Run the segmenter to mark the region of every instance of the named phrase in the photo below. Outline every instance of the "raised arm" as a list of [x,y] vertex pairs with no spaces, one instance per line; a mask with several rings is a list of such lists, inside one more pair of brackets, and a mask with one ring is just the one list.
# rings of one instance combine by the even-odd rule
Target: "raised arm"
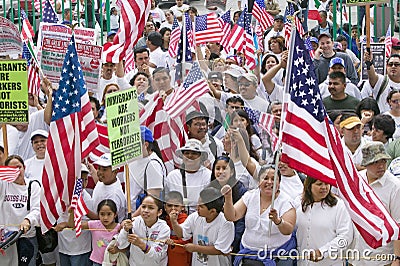
[[221,192],[223,195],[225,200],[224,203],[224,214],[225,218],[229,221],[236,221],[244,217],[245,213],[246,215],[247,208],[243,201],[243,199],[241,199],[234,204],[236,205],[233,205],[232,192],[232,188],[228,185],[224,185],[226,186],[222,187]]

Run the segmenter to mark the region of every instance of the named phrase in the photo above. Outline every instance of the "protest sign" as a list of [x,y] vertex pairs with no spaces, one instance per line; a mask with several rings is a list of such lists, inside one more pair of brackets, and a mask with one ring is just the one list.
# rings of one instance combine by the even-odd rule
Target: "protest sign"
[[[378,74],[385,75],[386,68],[385,51],[385,44],[383,43],[372,43],[370,44],[371,56],[375,71]],[[367,67],[363,59],[364,59],[364,53],[366,48],[366,44],[364,43],[363,42],[361,49],[361,60],[362,68],[361,79],[364,80],[368,80]]]
[[28,123],[28,96],[27,73],[27,64],[26,60],[5,60],[0,62],[0,123],[11,123],[15,124]]
[[107,124],[112,164],[113,168],[124,165],[129,162],[142,155],[142,150],[140,126],[138,106],[136,87],[131,88],[131,89],[120,91],[106,95],[106,104]]
[[[45,37],[42,42],[40,62],[41,60],[41,67],[44,74],[53,84],[58,84],[63,62],[68,45],[70,39],[61,39]],[[76,43],[76,47],[79,59],[82,69],[87,89],[90,91],[95,91],[98,87],[98,81],[100,77],[102,47],[90,44]]]
[[389,0],[346,0],[346,6],[362,6],[376,4],[389,3]]
[[6,18],[0,17],[0,54],[1,56],[14,54],[21,54],[22,52],[22,42],[18,28],[14,23],[7,19]]
[[[40,49],[43,39],[47,37],[48,38],[67,40],[69,41],[72,35],[72,30],[69,26],[61,24],[49,23],[45,23],[41,22],[39,27],[38,44],[38,48]],[[95,29],[78,27],[74,29],[75,42],[79,43],[83,43],[87,44],[96,45],[97,34]]]

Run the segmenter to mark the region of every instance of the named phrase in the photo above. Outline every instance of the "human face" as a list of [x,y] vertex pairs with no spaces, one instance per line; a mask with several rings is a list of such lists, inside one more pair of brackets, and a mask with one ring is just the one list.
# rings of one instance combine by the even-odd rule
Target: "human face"
[[32,93],[28,93],[28,103],[30,106],[34,106],[34,97]]
[[233,20],[235,24],[239,19],[240,15],[240,14],[238,13],[234,15]]
[[238,102],[235,103],[229,102],[227,107],[227,111],[230,115],[235,111],[241,109],[243,109],[243,105],[242,107],[241,104]]
[[153,75],[153,80],[154,88],[159,91],[163,91],[166,92],[170,90],[171,89],[171,85],[170,84],[171,80],[168,74],[164,72],[159,72]]
[[387,167],[387,160],[383,159],[379,160],[366,166],[367,172],[367,176],[369,183],[370,183],[380,178],[385,174]]
[[146,51],[141,53],[136,54],[136,56],[135,63],[137,67],[142,66],[144,64],[148,65],[149,63],[149,56],[147,52]]
[[199,152],[191,151],[187,151],[187,150],[182,152],[183,156],[183,162],[185,166],[185,170],[188,172],[195,172],[200,168],[201,162],[201,153]]
[[169,43],[170,39],[171,32],[170,31],[166,31],[163,36],[163,41]]
[[161,209],[158,209],[158,207],[154,201],[151,197],[146,197],[143,201],[141,205],[141,216],[148,227],[151,227],[157,220],[159,215],[161,215],[162,211]]
[[318,49],[318,43],[314,42],[311,42],[312,47],[314,51]]
[[36,135],[32,140],[32,147],[38,159],[44,159],[45,155],[47,140],[48,139],[44,137],[39,135]]
[[278,166],[278,168],[283,176],[287,176],[290,177],[294,175],[295,175],[295,171],[291,168],[287,165],[289,164],[279,161]]
[[182,203],[180,203],[178,199],[169,199],[165,204],[165,208],[164,206],[165,211],[168,215],[170,214],[172,210],[177,211],[183,212],[182,211],[184,210],[184,206],[183,208]]
[[275,20],[274,25],[273,27],[276,32],[278,32],[282,30],[284,25],[283,21],[279,19],[277,20]]
[[112,167],[110,166],[106,167],[102,166],[99,165],[97,171],[97,175],[99,179],[99,181],[103,182],[105,185],[109,185],[115,182],[116,178],[117,170],[112,171]]
[[274,57],[270,56],[272,57],[269,57],[266,61],[266,67],[265,67],[267,71],[273,67],[273,66],[277,65],[277,62]]
[[342,83],[341,79],[337,78],[335,79],[329,78],[328,89],[331,95],[332,99],[340,99],[344,97],[345,95],[344,90],[345,92],[346,84],[344,83]]
[[214,71],[218,71],[221,72],[225,71],[225,63],[221,61],[219,61],[215,64],[214,69]]
[[383,143],[386,143],[387,141],[387,135],[384,134],[384,130],[380,129],[378,129],[374,126],[376,125],[372,125],[372,140],[375,141],[379,141]]
[[392,79],[400,79],[400,58],[392,57],[387,64],[387,70],[388,76]]
[[100,221],[107,229],[108,227],[108,226],[112,225],[115,223],[115,219],[117,215],[117,214],[112,211],[110,207],[111,206],[103,205],[100,209],[99,213],[98,213]]
[[180,7],[183,5],[183,0],[176,0],[176,4],[179,8]]
[[222,140],[224,148],[224,149],[226,152],[230,152],[231,150],[231,138],[229,134],[227,133]]
[[311,187],[311,193],[313,198],[315,202],[319,202],[326,198],[328,195],[330,191],[330,185],[327,183],[318,180],[312,184]]
[[111,93],[119,91],[119,88],[116,86],[112,85],[108,87],[106,92],[106,96],[108,94],[112,94]]
[[93,113],[95,119],[98,118],[99,112],[96,107],[96,104],[94,102],[90,102],[91,104],[92,113]]
[[165,17],[166,15],[166,21],[167,19],[168,23],[171,23],[172,25],[174,18],[174,17],[170,12],[166,12]]
[[333,44],[332,39],[326,36],[322,36],[319,41],[319,45],[323,52],[323,54],[329,55],[330,54],[333,52]]
[[114,64],[112,63],[106,63],[102,65],[102,74],[103,78],[107,80],[111,79],[114,71]]
[[190,138],[194,138],[200,140],[200,141],[204,139],[207,133],[208,127],[206,120],[203,118],[194,118],[192,121],[191,125],[188,125],[188,131]]
[[221,91],[222,89],[222,81],[218,79],[212,78],[214,79],[211,79],[208,81],[212,83],[210,84],[213,84],[217,90]]
[[394,93],[389,101],[389,105],[390,105],[392,111],[398,113],[400,112],[400,93]]
[[229,74],[225,74],[224,77],[224,82],[225,88],[227,88],[236,92],[238,91],[238,87],[237,83],[234,78],[230,75]]
[[272,106],[271,113],[274,115],[275,123],[280,123],[280,121],[282,110],[282,105],[280,104],[276,104]]
[[327,17],[324,13],[320,12],[321,21],[320,19],[320,25],[324,25],[322,24],[326,23],[327,19]]
[[346,145],[351,146],[358,146],[361,142],[362,131],[362,127],[361,125],[357,125],[350,129],[343,128],[342,131],[344,140]]
[[352,29],[351,32],[351,37],[354,39],[356,39],[358,35],[358,33],[357,29]]
[[245,129],[247,125],[247,120],[245,118],[238,115],[236,115],[233,120],[232,122],[232,126],[236,128],[241,128]]
[[137,89],[139,94],[145,91],[149,86],[149,81],[147,77],[143,75],[139,75],[135,80],[134,85]]
[[328,73],[331,74],[329,73],[336,72],[341,72],[345,74],[346,74],[345,69],[342,65],[338,64],[333,65],[331,68],[330,68]]
[[[264,172],[262,176],[260,176],[260,180],[259,184],[260,192],[268,196],[272,196],[273,192],[274,175],[275,171],[273,169],[269,169],[265,172]],[[279,189],[279,180],[278,180],[276,188],[276,191],[280,190]]]
[[220,49],[221,45],[219,43],[211,42],[208,45],[208,47],[211,53],[218,54],[220,54]]
[[228,181],[232,174],[232,170],[230,167],[228,162],[224,160],[220,160],[216,162],[214,170],[216,172],[214,173],[217,181],[219,182],[221,186],[224,186]]
[[153,22],[148,21],[147,23],[146,21],[145,30],[145,31],[147,34],[156,30],[155,29]]
[[251,82],[244,78],[240,78],[242,79],[238,80],[239,92],[244,99],[249,100],[253,99],[255,96],[256,90],[256,86]]
[[25,168],[23,164],[17,159],[13,159],[9,161],[8,166],[12,166],[17,167],[20,171],[20,173],[18,177],[14,182],[23,181],[24,179]]
[[344,40],[340,42],[342,46],[342,50],[345,51],[346,51],[347,47],[347,41]]
[[273,53],[278,54],[282,52],[281,47],[280,49],[279,43],[275,40],[271,40],[270,47],[270,49]]
[[210,215],[210,211],[204,203],[201,198],[198,200],[197,211],[199,216],[202,217],[208,218]]

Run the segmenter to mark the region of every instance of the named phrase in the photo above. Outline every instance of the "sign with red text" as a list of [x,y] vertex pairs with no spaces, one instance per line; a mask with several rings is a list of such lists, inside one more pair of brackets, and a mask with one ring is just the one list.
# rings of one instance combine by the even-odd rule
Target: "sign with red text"
[[20,33],[17,26],[9,20],[0,16],[0,56],[2,56],[14,54],[21,54],[22,52],[22,41],[20,35]]

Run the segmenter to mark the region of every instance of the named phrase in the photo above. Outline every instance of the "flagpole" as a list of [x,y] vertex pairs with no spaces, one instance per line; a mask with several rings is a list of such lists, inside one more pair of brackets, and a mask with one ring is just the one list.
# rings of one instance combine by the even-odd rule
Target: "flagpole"
[[182,74],[182,83],[183,83],[186,77],[185,78],[186,69],[185,71],[186,61],[186,57],[185,50],[186,52],[187,39],[186,23],[186,15],[184,14],[182,21],[182,27],[183,33],[182,31],[183,36],[182,53],[182,59],[181,64],[182,64],[181,68]]
[[130,179],[129,166],[127,163],[125,166],[125,177],[126,175],[125,187],[127,202],[128,219],[131,219],[132,217],[132,212],[130,196]]

